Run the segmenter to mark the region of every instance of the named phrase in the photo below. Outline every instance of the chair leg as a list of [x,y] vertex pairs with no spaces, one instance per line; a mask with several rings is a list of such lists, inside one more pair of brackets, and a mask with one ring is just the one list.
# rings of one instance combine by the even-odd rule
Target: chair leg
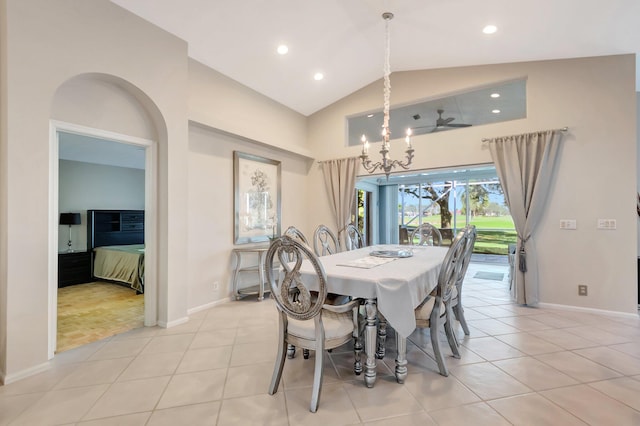
[[441,375],[448,376],[448,370],[445,363],[440,347],[438,332],[440,322],[438,313],[436,308],[434,309],[431,315],[430,322],[430,334],[432,346],[434,353],[435,358]]
[[271,383],[269,389],[269,394],[272,395],[276,393],[278,389],[279,383],[281,379],[286,355],[287,353],[287,346],[286,342],[284,338],[284,334],[286,327],[286,319],[280,318],[280,337],[278,346],[278,350]]
[[377,335],[377,343],[376,358],[381,359],[385,358],[386,351],[387,321],[379,315],[379,319]]
[[324,361],[323,363],[324,347],[324,335],[322,341],[316,342],[316,355],[315,362],[314,379],[312,391],[312,395],[310,407],[310,411],[315,413],[319,405],[320,396],[321,392],[323,377],[323,369]]
[[465,335],[470,335],[470,332],[464,315],[464,311],[462,306],[460,302],[458,302],[458,304],[453,308],[456,318],[460,323],[463,329]]
[[355,357],[354,366],[354,373],[359,376],[363,370],[361,359],[361,354],[363,350],[362,340],[358,332],[356,330],[356,336],[354,336],[354,359]]
[[453,322],[454,314],[452,313],[450,308],[447,308],[447,313],[446,311],[445,318],[444,327],[448,342],[453,354],[454,358],[460,359],[459,346],[455,334],[453,330]]
[[296,350],[296,348],[294,345],[290,344],[288,344],[287,349],[287,358],[292,359],[294,358]]

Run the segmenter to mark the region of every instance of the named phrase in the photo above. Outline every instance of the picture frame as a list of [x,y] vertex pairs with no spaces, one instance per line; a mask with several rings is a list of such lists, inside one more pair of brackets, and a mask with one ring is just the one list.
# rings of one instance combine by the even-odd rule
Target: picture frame
[[234,151],[234,244],[244,244],[266,242],[273,238],[280,236],[281,230],[281,162],[279,161],[237,151]]

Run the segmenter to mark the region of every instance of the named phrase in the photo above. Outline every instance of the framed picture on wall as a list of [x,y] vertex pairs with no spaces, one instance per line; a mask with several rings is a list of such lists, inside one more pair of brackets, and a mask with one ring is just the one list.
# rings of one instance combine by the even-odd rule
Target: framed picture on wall
[[236,151],[234,151],[234,244],[242,244],[264,242],[281,234],[281,163],[278,161]]

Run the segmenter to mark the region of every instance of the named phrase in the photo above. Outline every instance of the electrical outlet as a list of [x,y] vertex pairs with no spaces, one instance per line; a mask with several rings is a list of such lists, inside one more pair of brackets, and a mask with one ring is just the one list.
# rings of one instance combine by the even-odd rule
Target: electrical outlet
[[578,285],[578,295],[581,296],[587,296],[588,294],[588,289],[587,285]]
[[219,282],[217,281],[216,280],[213,284],[213,289],[214,291],[218,291],[219,289]]
[[560,229],[569,230],[573,230],[577,229],[577,221],[574,219],[561,219],[560,222]]

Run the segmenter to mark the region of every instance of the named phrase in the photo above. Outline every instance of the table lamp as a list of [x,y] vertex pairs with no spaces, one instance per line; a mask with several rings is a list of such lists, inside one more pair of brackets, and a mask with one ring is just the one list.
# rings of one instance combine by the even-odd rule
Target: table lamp
[[69,229],[68,252],[73,252],[72,248],[71,229],[71,225],[77,225],[81,224],[81,218],[80,213],[61,213],[60,218],[59,225],[69,225]]

